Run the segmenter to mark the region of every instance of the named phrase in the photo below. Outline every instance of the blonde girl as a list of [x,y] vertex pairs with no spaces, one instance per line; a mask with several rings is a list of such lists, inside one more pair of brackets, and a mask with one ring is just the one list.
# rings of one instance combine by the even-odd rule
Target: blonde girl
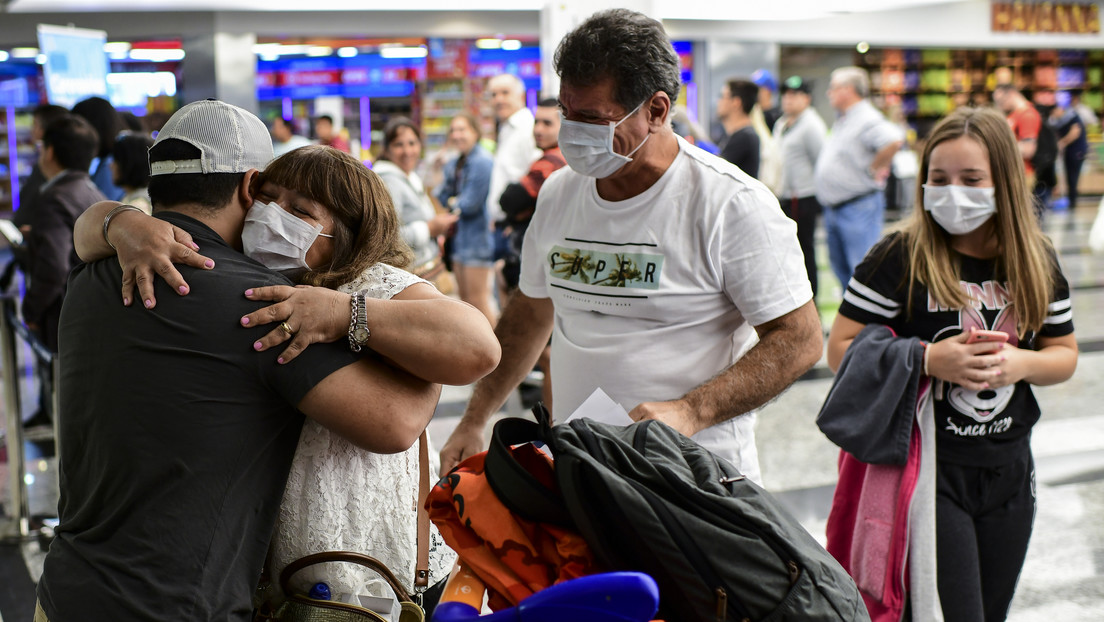
[[[870,251],[848,284],[828,341],[828,365],[836,371],[851,342],[867,323],[887,324],[901,337],[917,337],[926,342],[925,371],[934,381],[937,472],[936,522],[938,587],[945,620],[1005,620],[1025,556],[1035,511],[1033,460],[1029,444],[1031,428],[1041,416],[1031,386],[1061,383],[1073,374],[1078,356],[1068,287],[1052,246],[1036,222],[1016,141],[1004,118],[992,109],[961,109],[941,121],[932,132],[922,155],[916,204],[923,207]],[[982,329],[1006,333],[1007,342],[972,342],[970,335]]]

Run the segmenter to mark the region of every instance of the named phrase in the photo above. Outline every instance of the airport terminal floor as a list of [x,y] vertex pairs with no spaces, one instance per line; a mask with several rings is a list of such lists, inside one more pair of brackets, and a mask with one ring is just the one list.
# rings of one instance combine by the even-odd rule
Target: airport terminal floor
[[[1074,377],[1059,386],[1035,388],[1044,416],[1035,428],[1032,443],[1037,465],[1038,503],[1033,537],[1009,618],[1011,622],[1104,621],[1104,467],[1104,318],[1104,255],[1089,254],[1086,240],[1100,197],[1085,197],[1074,210],[1048,213],[1044,225],[1059,251],[1062,265],[1071,286],[1080,357]],[[823,541],[825,522],[836,477],[837,449],[823,437],[813,421],[832,380],[823,360],[800,381],[760,412],[757,435],[761,465],[766,487],[782,499],[815,537]],[[44,554],[37,539],[0,540],[0,621],[30,621],[34,607],[34,584],[40,574]],[[57,498],[55,465],[47,446],[29,442],[26,451],[31,515],[54,514]],[[459,419],[471,387],[446,387],[430,430],[434,444],[439,448]],[[822,317],[829,326],[840,292],[828,268],[822,239],[820,243]],[[6,454],[0,458],[0,500],[7,515],[12,515]],[[37,394],[27,379],[23,393],[26,417],[32,410]],[[519,403],[513,399],[502,416],[522,414]],[[33,376],[24,364],[20,374],[28,379]],[[25,362],[31,356],[25,351],[21,357]],[[10,522],[1,511],[0,522]]]

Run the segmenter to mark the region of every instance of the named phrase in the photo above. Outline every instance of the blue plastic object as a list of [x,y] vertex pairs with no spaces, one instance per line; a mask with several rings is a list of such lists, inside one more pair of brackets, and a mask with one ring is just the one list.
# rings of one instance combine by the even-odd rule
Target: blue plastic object
[[586,576],[558,584],[528,597],[517,606],[483,616],[473,606],[456,602],[442,602],[435,609],[431,622],[466,622],[476,620],[480,622],[623,622],[649,622],[658,609],[659,597],[658,586],[649,575],[637,572],[613,572]]
[[329,586],[325,583],[320,582],[315,584],[308,593],[308,595],[311,599],[330,601],[332,596]]

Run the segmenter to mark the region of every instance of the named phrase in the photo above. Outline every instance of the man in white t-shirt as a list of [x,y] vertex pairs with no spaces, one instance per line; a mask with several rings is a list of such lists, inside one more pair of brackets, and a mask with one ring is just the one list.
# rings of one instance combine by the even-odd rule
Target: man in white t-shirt
[[553,417],[561,422],[598,387],[627,409],[634,420],[659,419],[730,461],[751,479],[760,480],[754,441],[754,410],[779,394],[820,358],[822,347],[821,329],[792,221],[784,216],[770,190],[731,164],[686,143],[673,132],[668,119],[681,83],[678,59],[660,22],[629,10],[617,9],[595,14],[561,40],[554,65],[562,81],[559,95],[563,116],[558,142],[568,165],[546,181],[524,243],[520,291],[511,298],[496,329],[504,351],[499,368],[477,384],[463,418],[441,452],[443,471],[484,448],[483,428],[529,369],[552,334]]

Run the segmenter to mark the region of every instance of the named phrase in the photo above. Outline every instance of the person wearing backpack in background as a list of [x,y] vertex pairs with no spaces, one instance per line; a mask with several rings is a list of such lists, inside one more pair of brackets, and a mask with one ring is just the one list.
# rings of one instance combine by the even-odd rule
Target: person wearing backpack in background
[[993,100],[997,107],[1004,113],[1016,139],[1021,157],[1024,162],[1027,186],[1035,201],[1035,211],[1040,217],[1047,205],[1051,190],[1056,184],[1054,165],[1057,158],[1057,139],[1052,130],[1043,124],[1040,112],[1025,96],[1010,83],[997,84],[993,94]]
[[1088,153],[1089,147],[1085,125],[1075,109],[1058,105],[1051,109],[1047,122],[1048,127],[1053,128],[1057,139],[1056,146],[1061,151],[1067,187],[1066,194],[1070,211],[1075,208],[1078,200],[1078,187],[1081,170]]

